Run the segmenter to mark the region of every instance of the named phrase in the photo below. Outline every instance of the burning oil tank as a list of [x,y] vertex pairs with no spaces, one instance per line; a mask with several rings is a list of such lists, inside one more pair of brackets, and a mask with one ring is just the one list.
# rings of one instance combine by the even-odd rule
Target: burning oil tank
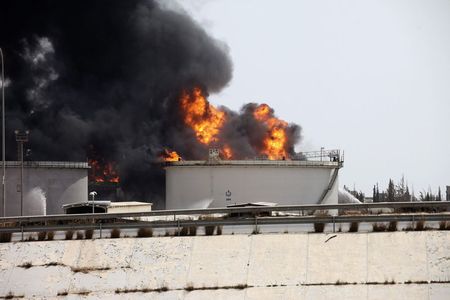
[[104,160],[98,160],[90,159],[89,162],[90,168],[88,178],[88,188],[90,192],[96,192],[96,199],[108,200],[115,201],[119,201],[124,200],[124,196],[122,190],[120,186],[120,178],[116,170],[116,165],[112,162],[108,162]]
[[[208,161],[182,161],[168,162],[165,167],[166,173],[166,209],[180,209],[224,207],[242,203],[265,202],[276,203],[280,205],[321,204],[338,204],[338,172],[343,164],[338,150],[321,151],[319,160],[306,159],[313,156],[312,152],[302,155],[302,160],[224,160],[218,159],[218,155],[211,154]],[[318,156],[319,152],[314,152]]]
[[[89,167],[87,162],[61,162],[39,161],[25,161],[23,167],[23,194],[21,192],[21,162],[17,161],[8,161],[5,166],[6,168],[6,180],[5,184],[6,198],[5,209],[6,207],[6,216],[19,216],[21,213],[21,194],[23,197],[23,215],[39,215],[64,213],[62,206],[64,204],[87,201],[87,195],[88,171]],[[0,201],[0,215],[3,215],[3,201]]]

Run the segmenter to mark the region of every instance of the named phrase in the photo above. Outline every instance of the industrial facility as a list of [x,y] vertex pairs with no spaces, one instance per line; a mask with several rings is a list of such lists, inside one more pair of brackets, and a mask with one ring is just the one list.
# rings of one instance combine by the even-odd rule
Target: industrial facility
[[244,203],[267,202],[283,205],[318,204],[338,204],[338,171],[343,165],[343,160],[338,150],[303,153],[301,159],[283,160],[221,160],[218,149],[210,149],[209,159],[205,161],[183,161],[167,162],[166,167],[166,209],[180,209],[225,207]]
[[[165,209],[217,208],[241,205],[248,203],[271,203],[277,205],[324,204],[335,204],[342,201],[342,195],[338,188],[339,170],[343,165],[343,158],[338,150],[323,150],[315,152],[305,152],[290,160],[271,160],[260,158],[249,160],[222,160],[219,149],[210,149],[208,159],[204,161],[183,161],[165,162],[166,182]],[[88,201],[88,172],[91,166],[86,162],[60,162],[26,161],[22,164],[18,161],[8,161],[6,165],[6,203],[0,207],[1,216],[5,207],[6,216],[59,214],[66,212],[91,212],[92,201]],[[107,201],[95,206],[95,212],[111,211],[115,200],[111,198],[98,198]],[[90,185],[91,189],[99,187]]]
[[70,203],[87,201],[88,191],[88,172],[89,166],[87,162],[62,162],[40,161],[27,161],[23,162],[23,169],[21,161],[8,161],[5,165],[6,172],[5,191],[6,201],[0,208],[0,215],[6,212],[5,216],[36,215],[42,215],[63,213],[62,205]]

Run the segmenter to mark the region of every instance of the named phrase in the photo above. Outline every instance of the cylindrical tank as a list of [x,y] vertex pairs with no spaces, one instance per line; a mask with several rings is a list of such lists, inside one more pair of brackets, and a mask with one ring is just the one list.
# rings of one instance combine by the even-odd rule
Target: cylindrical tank
[[179,161],[166,164],[166,209],[182,209],[216,207],[223,207],[236,204],[260,202],[270,202],[285,205],[316,204],[320,203],[333,204],[338,203],[338,170],[341,166],[340,162],[303,161],[187,161]]
[[[55,214],[64,213],[62,206],[64,204],[87,201],[87,195],[88,171],[89,167],[87,163],[81,162],[67,162],[25,161],[23,171],[23,215],[34,215]],[[6,216],[19,216],[21,203],[21,178],[20,174],[21,170],[21,162],[9,161],[6,164],[6,181],[5,185],[6,189]],[[3,215],[3,201],[0,193],[0,215]]]

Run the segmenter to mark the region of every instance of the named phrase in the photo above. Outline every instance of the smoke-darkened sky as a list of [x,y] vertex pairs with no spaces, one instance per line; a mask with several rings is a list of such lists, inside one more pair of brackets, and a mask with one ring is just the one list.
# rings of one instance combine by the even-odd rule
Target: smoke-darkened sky
[[116,162],[123,186],[135,198],[148,200],[152,194],[160,194],[164,180],[160,172],[150,165],[165,146],[171,147],[176,142],[183,146],[181,152],[193,141],[177,142],[183,139],[183,127],[179,117],[177,100],[182,90],[200,86],[208,92],[220,91],[232,77],[232,65],[225,46],[207,35],[204,30],[184,14],[160,8],[157,2],[147,0],[105,1],[14,0],[2,2],[0,13],[0,44],[5,54],[6,80],[7,159],[15,159],[14,129],[31,129],[30,140],[31,160],[68,160],[85,161],[88,155],[94,155],[106,160]]
[[[179,100],[182,93],[199,86],[205,95],[219,92],[231,81],[233,68],[226,44],[212,37],[185,12],[160,6],[162,2],[147,0],[99,0],[89,1],[67,0],[14,0],[2,2],[0,13],[0,43],[5,55],[6,81],[6,124],[7,160],[16,160],[14,129],[30,129],[29,160],[55,160],[84,161],[88,158],[115,163],[127,200],[148,200],[158,204],[163,197],[164,179],[162,167],[155,164],[165,147],[175,150],[188,159],[206,158],[208,145],[200,144],[191,128],[184,123]],[[266,128],[254,120],[252,113],[257,104],[249,104],[237,113],[222,106],[228,118],[218,138],[233,148],[235,158],[251,157],[260,153]],[[287,128],[286,152],[293,153],[295,145],[300,138],[300,127],[290,123]]]

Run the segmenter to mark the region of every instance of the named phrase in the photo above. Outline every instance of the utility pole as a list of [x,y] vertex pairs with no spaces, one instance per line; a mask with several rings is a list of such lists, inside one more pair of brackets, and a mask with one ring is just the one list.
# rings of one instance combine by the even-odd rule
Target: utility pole
[[3,52],[1,48],[0,49],[1,70],[1,74],[2,106],[2,172],[2,189],[3,211],[3,217],[7,216],[6,215],[6,188],[5,184],[6,180],[5,151],[5,111],[4,88],[5,84],[4,73],[4,63]]
[[25,131],[15,130],[16,140],[18,143],[18,161],[19,159],[21,163],[20,176],[20,215],[23,216],[23,169],[24,165],[23,154],[23,144],[27,142],[28,142],[28,138],[29,132],[28,130]]

